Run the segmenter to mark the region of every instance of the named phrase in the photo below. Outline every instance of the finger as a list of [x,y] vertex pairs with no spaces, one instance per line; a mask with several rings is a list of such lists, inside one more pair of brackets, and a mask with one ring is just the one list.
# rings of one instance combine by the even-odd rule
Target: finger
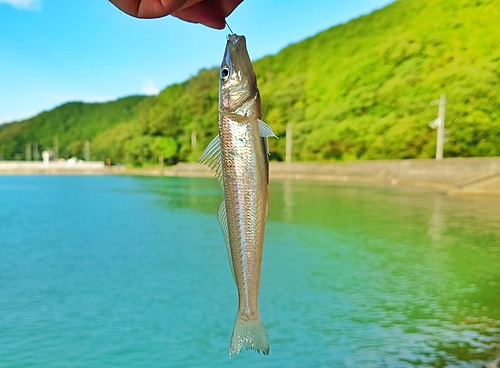
[[187,0],[184,5],[183,5],[178,9],[176,10],[179,10],[190,7],[195,4],[200,2],[204,0]]
[[[185,5],[189,1],[185,0],[110,0],[111,3],[124,12],[132,16],[140,18],[156,18],[168,15]],[[191,4],[194,2],[190,0]]]
[[186,21],[194,23],[200,23],[212,28],[221,29],[225,28],[225,17],[223,13],[217,4],[211,1],[206,0],[195,4],[189,7],[178,10],[172,13],[172,15]]
[[220,1],[219,3],[219,7],[221,10],[224,16],[225,17],[229,16],[237,6],[243,2],[243,0],[226,0],[224,1]]

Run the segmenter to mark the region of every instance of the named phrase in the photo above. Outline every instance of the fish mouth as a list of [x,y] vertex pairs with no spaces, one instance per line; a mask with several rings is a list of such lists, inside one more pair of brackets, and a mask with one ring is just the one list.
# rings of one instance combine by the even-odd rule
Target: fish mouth
[[245,36],[239,35],[233,33],[228,35],[227,38],[228,43],[231,43],[232,45],[241,47],[241,45],[245,46],[246,45],[246,41]]
[[241,36],[233,33],[227,36],[227,42],[221,69],[225,69],[228,74],[225,79],[221,79],[220,95],[224,96],[221,100],[221,107],[228,111],[234,111],[243,105],[253,94],[258,93],[256,85],[255,74],[246,47],[246,40],[245,36]]

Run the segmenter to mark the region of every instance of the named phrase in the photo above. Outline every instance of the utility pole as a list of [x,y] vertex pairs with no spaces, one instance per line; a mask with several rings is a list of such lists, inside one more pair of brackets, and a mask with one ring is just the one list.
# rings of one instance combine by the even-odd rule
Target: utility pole
[[59,153],[59,147],[58,136],[54,136],[53,141],[54,149],[53,147],[54,153],[54,159],[58,159]]
[[287,163],[291,163],[292,159],[292,123],[288,123],[286,127],[286,157],[285,162]]
[[87,140],[85,141],[84,142],[84,160],[86,161],[90,161],[90,144],[88,140]]
[[437,132],[436,155],[436,160],[440,162],[443,158],[444,137],[445,129],[444,130],[445,122],[446,97],[446,96],[443,92],[440,99],[435,101],[431,102],[431,105],[438,105],[438,118],[431,122],[429,125],[431,128],[436,129],[437,127]]
[[191,147],[194,149],[196,147],[197,141],[197,134],[196,130],[193,130],[191,136]]
[[162,155],[160,152],[159,157],[159,175],[162,176],[163,176],[164,159],[163,153]]
[[26,156],[26,161],[31,161],[32,159],[32,150],[31,143],[27,144],[26,144],[25,150]]
[[38,145],[39,144],[35,143],[33,145],[33,160],[35,161],[39,161],[39,156]]

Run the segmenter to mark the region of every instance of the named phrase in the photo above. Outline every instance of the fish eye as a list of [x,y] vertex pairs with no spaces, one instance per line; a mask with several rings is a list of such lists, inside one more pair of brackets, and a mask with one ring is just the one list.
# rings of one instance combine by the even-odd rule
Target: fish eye
[[226,67],[225,67],[221,69],[221,78],[226,80],[229,75],[229,69]]

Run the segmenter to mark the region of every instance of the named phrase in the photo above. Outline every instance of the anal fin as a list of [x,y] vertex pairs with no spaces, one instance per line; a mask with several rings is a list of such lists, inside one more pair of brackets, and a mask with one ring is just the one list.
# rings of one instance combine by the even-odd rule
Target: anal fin
[[227,253],[229,264],[233,277],[234,281],[236,282],[234,270],[233,266],[232,257],[229,239],[228,227],[226,210],[225,201],[223,200],[219,208],[217,219],[222,231]]

